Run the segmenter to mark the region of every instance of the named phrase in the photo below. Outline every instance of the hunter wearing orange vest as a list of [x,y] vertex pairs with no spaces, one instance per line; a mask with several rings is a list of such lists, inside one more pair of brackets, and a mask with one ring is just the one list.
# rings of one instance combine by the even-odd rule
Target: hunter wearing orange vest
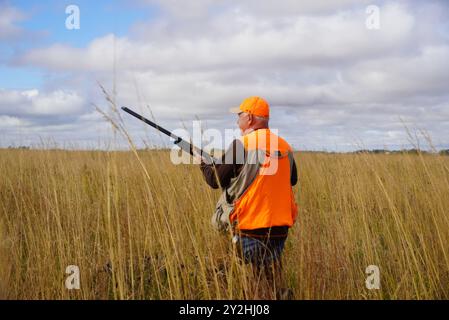
[[221,188],[223,192],[218,202],[212,222],[217,229],[224,231],[232,231],[234,243],[239,243],[243,260],[247,263],[251,263],[259,268],[274,263],[279,262],[288,233],[289,228],[293,226],[297,216],[297,206],[295,202],[292,186],[296,185],[298,178],[296,165],[290,145],[283,139],[272,132],[268,126],[270,114],[269,104],[263,99],[259,97],[251,97],[244,100],[240,106],[230,111],[238,115],[237,123],[241,131],[242,137],[233,141],[230,147],[222,157],[220,163],[212,164],[201,163],[201,169],[207,183],[213,188]]

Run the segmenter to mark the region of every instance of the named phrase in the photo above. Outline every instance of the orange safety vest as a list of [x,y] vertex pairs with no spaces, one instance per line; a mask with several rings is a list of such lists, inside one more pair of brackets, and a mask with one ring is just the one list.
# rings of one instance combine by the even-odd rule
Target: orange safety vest
[[256,152],[263,155],[263,159],[259,159],[261,165],[258,174],[254,180],[239,198],[234,201],[234,209],[229,218],[232,224],[236,224],[236,229],[249,230],[279,226],[286,226],[291,227],[294,223],[296,219],[298,211],[291,184],[291,160],[288,159],[293,155],[292,149],[288,143],[283,139],[276,135],[268,129],[259,129],[248,134],[242,137],[241,140],[247,153]]

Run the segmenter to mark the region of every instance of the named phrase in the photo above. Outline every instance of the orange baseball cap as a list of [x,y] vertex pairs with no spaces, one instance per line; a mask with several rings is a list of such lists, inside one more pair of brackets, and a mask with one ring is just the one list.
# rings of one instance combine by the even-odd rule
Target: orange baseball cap
[[233,108],[229,110],[233,113],[239,113],[243,112],[255,115],[256,116],[264,117],[269,118],[269,106],[268,102],[264,99],[260,97],[255,96],[253,97],[245,98],[239,107]]

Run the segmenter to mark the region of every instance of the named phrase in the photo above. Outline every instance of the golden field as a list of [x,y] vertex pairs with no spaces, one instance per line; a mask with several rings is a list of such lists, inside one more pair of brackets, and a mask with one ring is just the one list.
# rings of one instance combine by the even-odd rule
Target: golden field
[[[172,165],[167,151],[112,152],[96,151],[6,150],[0,150],[0,299],[249,299],[263,297],[245,267],[236,259],[228,236],[216,233],[209,224],[219,191],[208,188],[197,165]],[[291,288],[295,299],[449,299],[449,156],[421,154],[332,154],[299,152],[295,155],[299,168],[300,186],[294,188],[299,206],[299,219],[290,233],[284,253],[284,286]],[[65,287],[66,269],[70,265],[80,266],[81,290],[69,290]],[[367,290],[365,268],[376,264],[380,270],[380,290]]]

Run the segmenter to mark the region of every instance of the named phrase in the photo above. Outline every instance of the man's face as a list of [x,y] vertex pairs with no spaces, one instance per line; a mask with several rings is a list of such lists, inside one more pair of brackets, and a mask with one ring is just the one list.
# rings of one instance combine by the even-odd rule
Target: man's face
[[242,112],[238,114],[238,118],[237,123],[241,131],[242,135],[243,135],[246,130],[250,128],[251,120],[251,118],[249,114],[244,112]]

